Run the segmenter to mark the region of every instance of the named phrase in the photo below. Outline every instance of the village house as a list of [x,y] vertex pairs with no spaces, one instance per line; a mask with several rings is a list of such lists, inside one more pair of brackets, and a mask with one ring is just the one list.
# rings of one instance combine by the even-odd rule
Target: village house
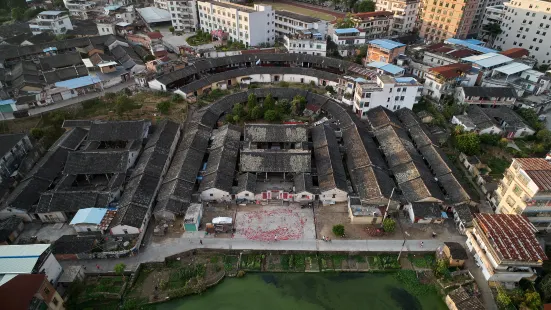
[[475,260],[480,267],[485,279],[489,281],[501,282],[508,286],[512,286],[524,278],[535,280],[536,276],[535,268],[541,267],[544,260],[548,259],[535,236],[537,229],[525,216],[516,214],[490,214],[476,213],[472,230],[467,230],[467,247],[474,255]]
[[55,285],[62,272],[62,268],[52,253],[50,244],[30,244],[26,245],[9,245],[1,246],[0,257],[0,288],[8,281],[20,274],[45,274],[49,282]]
[[376,206],[363,205],[359,197],[348,196],[348,211],[350,220],[352,224],[381,224],[383,220],[383,214],[384,210],[382,207]]
[[486,309],[483,304],[478,297],[472,295],[466,292],[464,287],[460,286],[460,287],[448,293],[445,299],[446,304],[450,310],[482,310]]
[[472,227],[473,225],[473,215],[468,204],[462,204],[461,205],[457,205],[453,207],[454,222],[459,232],[464,235],[466,234],[466,230]]
[[235,194],[235,199],[244,202],[252,202],[256,200],[256,187],[257,175],[254,173],[242,173],[237,177],[238,181],[238,185]]
[[437,257],[443,259],[448,262],[450,267],[457,267],[462,268],[465,262],[468,258],[467,252],[464,247],[460,244],[456,242],[444,242],[444,245],[437,250]]
[[49,281],[45,274],[19,274],[4,281],[0,286],[0,297],[2,300],[2,304],[5,309],[16,310],[38,309],[57,310],[65,310],[64,300]]
[[0,137],[0,184],[7,182],[10,178],[14,177],[21,163],[31,149],[32,145],[27,134],[2,134]]
[[428,224],[442,224],[447,217],[440,207],[440,204],[431,202],[411,202],[403,208],[408,212],[411,223]]

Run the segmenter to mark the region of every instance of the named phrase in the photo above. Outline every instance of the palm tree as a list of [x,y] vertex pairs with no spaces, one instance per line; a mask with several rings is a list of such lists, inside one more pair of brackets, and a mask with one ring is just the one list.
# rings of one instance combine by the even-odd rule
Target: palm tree
[[491,43],[490,46],[493,46],[493,43],[497,36],[503,32],[499,24],[497,23],[491,23],[483,26],[483,30],[485,33],[482,38],[487,37],[488,37],[488,43]]

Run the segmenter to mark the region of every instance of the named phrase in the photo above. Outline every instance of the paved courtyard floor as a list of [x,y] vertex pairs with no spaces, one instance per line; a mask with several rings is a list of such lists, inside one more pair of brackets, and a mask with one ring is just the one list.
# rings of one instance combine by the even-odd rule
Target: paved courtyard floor
[[36,241],[41,242],[52,243],[64,235],[72,235],[76,234],[76,233],[73,227],[66,223],[43,224],[41,223],[26,223],[23,231],[16,240],[16,243],[23,243],[24,240],[30,239],[34,236],[36,236]]
[[315,230],[313,210],[310,208],[301,209],[300,205],[296,203],[292,203],[288,206],[280,205],[270,205],[264,206],[256,205],[241,207],[238,210],[235,221],[236,229],[235,238],[259,241],[274,241],[277,237],[277,240],[310,240],[315,239]]

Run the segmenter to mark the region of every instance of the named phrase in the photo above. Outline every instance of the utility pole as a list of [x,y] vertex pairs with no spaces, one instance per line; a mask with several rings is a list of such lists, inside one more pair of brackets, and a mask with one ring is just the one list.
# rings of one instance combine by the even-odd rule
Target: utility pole
[[389,207],[391,200],[391,199],[396,188],[397,187],[393,187],[392,191],[389,197],[388,202],[386,207],[385,212],[383,216],[383,220],[381,224],[381,227],[383,227],[384,220],[386,219],[388,212]]

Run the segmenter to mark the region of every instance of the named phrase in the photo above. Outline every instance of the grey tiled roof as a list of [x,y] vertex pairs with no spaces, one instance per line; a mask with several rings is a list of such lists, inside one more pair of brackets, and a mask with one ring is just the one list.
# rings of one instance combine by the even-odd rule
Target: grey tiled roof
[[129,141],[142,139],[144,133],[148,130],[150,123],[142,120],[136,121],[94,121],[91,125],[88,140],[95,141]]
[[62,127],[63,128],[69,128],[78,127],[89,128],[91,125],[92,121],[90,120],[64,120]]
[[67,53],[50,56],[43,57],[39,58],[41,67],[43,71],[47,71],[51,70],[55,68],[61,68],[75,65],[83,63],[79,52],[75,52],[73,53]]
[[168,120],[164,120],[156,124],[153,134],[150,135],[146,144],[145,149],[155,146],[156,150],[161,153],[167,154],[172,146],[177,135],[180,129],[180,124]]
[[54,149],[47,152],[32,169],[28,174],[29,177],[35,177],[43,179],[48,181],[53,182],[55,178],[59,176],[61,173],[65,164],[69,151],[66,149],[59,147]]
[[446,155],[438,148],[433,145],[430,145],[419,148],[420,152],[435,176],[437,177],[448,174],[452,171],[452,163],[450,163]]
[[445,175],[438,177],[438,182],[442,187],[444,191],[445,195],[445,200],[450,203],[453,204],[467,203],[471,200],[469,195],[464,189],[455,176],[453,172]]
[[61,147],[70,150],[76,150],[84,140],[89,131],[79,127],[71,129],[67,131],[54,143],[50,149],[54,149],[57,147]]
[[199,190],[201,192],[210,188],[214,188],[223,190],[229,193],[231,190],[235,173],[235,168],[238,156],[240,136],[242,134],[237,126],[226,125],[213,132],[213,141],[211,147],[204,178],[201,182]]
[[245,140],[253,142],[289,142],[291,143],[304,142],[308,141],[308,130],[306,126],[302,125],[271,124],[247,124],[244,131]]
[[12,149],[18,143],[27,135],[25,134],[1,134],[0,137],[0,158],[2,157]]
[[87,191],[57,191],[55,192],[49,192],[43,193],[37,206],[36,213],[63,212],[74,212],[84,208],[103,208],[107,207],[104,201],[110,202],[104,196],[108,196],[108,193],[104,193]]
[[295,175],[294,180],[295,193],[307,192],[310,193],[314,194],[313,182],[312,177],[310,173],[300,173]]
[[393,188],[395,183],[389,176],[387,172],[372,166],[366,166],[354,170],[351,174],[351,178],[354,189],[359,195],[361,200],[367,202],[373,200],[381,199],[390,197]]
[[179,179],[187,181],[191,183],[195,183],[202,161],[203,163],[204,152],[200,152],[193,149],[188,149],[183,151],[175,153],[172,161],[168,171],[164,179],[165,182],[174,180],[175,179]]
[[257,175],[254,173],[243,173],[238,176],[238,185],[236,190],[236,194],[244,191],[248,191],[254,193],[256,192],[256,187]]
[[442,216],[440,206],[438,203],[423,202],[419,202],[419,203],[415,202],[411,203],[413,211],[415,217],[424,218],[441,218]]
[[310,151],[300,150],[262,150],[242,150],[240,160],[240,170],[244,172],[293,172],[297,173],[302,172],[310,172],[311,166],[311,155]]
[[396,115],[404,126],[406,128],[417,125],[422,124],[422,122],[416,114],[411,110],[407,108],[402,108],[395,111]]
[[31,210],[34,205],[38,203],[41,193],[47,190],[51,183],[52,182],[41,179],[32,177],[25,180],[18,185],[10,194],[6,200],[5,207],[28,211]]
[[160,177],[156,176],[152,176],[147,174],[141,174],[131,179],[126,185],[125,189],[121,198],[120,203],[121,206],[125,206],[130,204],[134,204],[142,206],[146,208],[151,207],[160,181]]
[[390,124],[391,125],[400,128],[403,126],[397,116],[391,111],[381,106],[374,108],[369,110],[367,114],[368,120],[374,130]]
[[129,158],[129,152],[125,150],[123,151],[113,151],[107,150],[105,151],[87,151],[69,152],[65,166],[64,173],[69,174],[92,174],[115,173],[122,173],[126,172]]
[[111,223],[109,227],[114,227],[120,225],[124,225],[137,228],[140,228],[146,217],[148,210],[149,209],[140,205],[133,204],[129,204],[121,207],[117,211],[117,213]]

